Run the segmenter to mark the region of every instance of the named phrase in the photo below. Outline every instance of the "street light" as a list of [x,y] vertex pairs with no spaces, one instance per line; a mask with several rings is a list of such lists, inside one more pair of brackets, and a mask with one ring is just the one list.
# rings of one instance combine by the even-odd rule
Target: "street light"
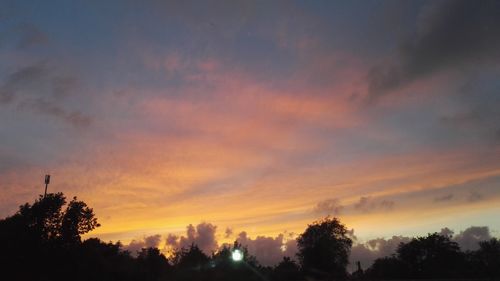
[[238,262],[243,260],[243,254],[241,250],[237,249],[235,249],[234,251],[233,249],[232,255],[232,257],[231,255],[233,261]]

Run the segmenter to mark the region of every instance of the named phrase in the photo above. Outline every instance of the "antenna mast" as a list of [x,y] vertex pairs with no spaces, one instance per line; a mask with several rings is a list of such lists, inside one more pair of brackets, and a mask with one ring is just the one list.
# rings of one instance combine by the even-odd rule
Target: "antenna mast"
[[48,174],[46,175],[45,176],[45,189],[44,198],[46,197],[48,184],[50,183],[50,175]]

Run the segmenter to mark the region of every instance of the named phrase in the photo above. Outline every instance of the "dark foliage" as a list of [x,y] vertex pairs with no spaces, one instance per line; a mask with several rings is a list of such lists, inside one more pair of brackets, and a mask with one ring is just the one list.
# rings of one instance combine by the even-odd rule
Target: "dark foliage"
[[294,261],[289,257],[283,257],[283,259],[274,269],[273,276],[273,280],[282,281],[294,281],[303,280],[303,276],[300,269],[300,266]]
[[352,244],[352,240],[347,235],[347,228],[336,218],[326,218],[308,226],[304,233],[300,235],[297,241],[299,251],[297,255],[301,264],[302,268],[306,274],[318,278],[347,278],[347,273],[346,268],[348,264],[348,260]]
[[500,242],[496,237],[488,241],[483,241],[479,243],[480,247],[477,251],[473,252],[469,252],[467,256],[469,261],[470,267],[472,270],[471,275],[484,277],[494,279],[500,279]]
[[463,264],[464,258],[457,243],[450,240],[449,237],[436,234],[430,234],[426,237],[421,237],[413,239],[408,243],[400,245],[397,250],[397,257],[406,267],[409,278],[428,278],[435,277],[439,278],[450,277],[457,277],[461,275],[456,267]]
[[409,243],[401,243],[394,256],[381,258],[377,259],[371,267],[364,274],[370,278],[375,280],[400,279],[478,279],[490,278],[496,281],[500,276],[500,244],[497,239],[480,242],[480,249],[476,251],[461,252],[459,245],[455,242],[450,240],[450,237],[434,233],[424,237],[413,238]]
[[394,279],[403,278],[408,271],[404,263],[394,256],[386,257],[377,259],[373,264],[370,269],[368,269],[366,273],[372,278],[377,279]]

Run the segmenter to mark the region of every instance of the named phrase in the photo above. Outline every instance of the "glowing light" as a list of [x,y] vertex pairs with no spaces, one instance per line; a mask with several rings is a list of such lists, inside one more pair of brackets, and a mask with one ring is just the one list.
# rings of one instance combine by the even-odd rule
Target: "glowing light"
[[243,254],[241,250],[237,249],[235,249],[232,253],[232,260],[236,262],[238,262],[242,260],[243,258]]

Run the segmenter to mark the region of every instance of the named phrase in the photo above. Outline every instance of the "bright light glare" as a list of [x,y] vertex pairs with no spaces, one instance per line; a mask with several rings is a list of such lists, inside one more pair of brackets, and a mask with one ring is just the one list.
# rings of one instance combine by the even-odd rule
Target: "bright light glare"
[[243,254],[240,249],[235,249],[232,253],[232,257],[233,261],[238,262],[242,260],[243,258]]

